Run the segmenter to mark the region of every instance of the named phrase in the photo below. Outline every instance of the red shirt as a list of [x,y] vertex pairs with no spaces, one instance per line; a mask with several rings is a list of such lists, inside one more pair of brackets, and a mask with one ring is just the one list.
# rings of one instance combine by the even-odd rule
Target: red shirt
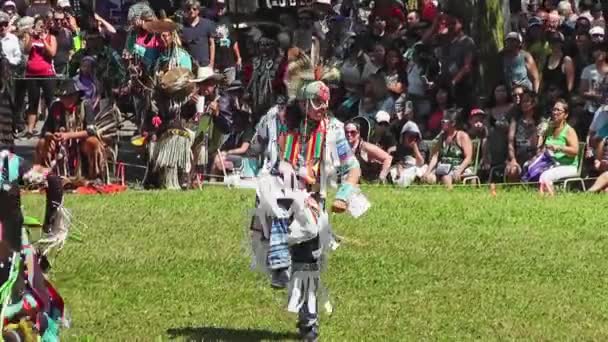
[[[50,77],[55,76],[55,72],[52,59],[46,52],[42,39],[32,39],[32,47],[29,54],[29,58],[26,67],[26,71],[25,76],[40,77]],[[46,39],[48,44],[50,42],[51,36],[49,35]]]

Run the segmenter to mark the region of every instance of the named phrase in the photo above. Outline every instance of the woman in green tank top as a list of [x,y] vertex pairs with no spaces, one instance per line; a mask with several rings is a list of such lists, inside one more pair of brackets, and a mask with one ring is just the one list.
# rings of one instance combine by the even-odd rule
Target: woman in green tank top
[[580,162],[578,158],[579,146],[579,141],[575,131],[567,122],[569,112],[567,101],[560,99],[556,101],[552,110],[552,120],[544,141],[544,148],[551,153],[555,161],[555,166],[541,174],[540,179],[540,189],[541,193],[554,194],[553,182],[562,179],[574,177],[578,176],[578,166]]
[[463,177],[474,175],[470,166],[473,160],[473,151],[472,142],[469,136],[465,131],[459,130],[456,126],[461,109],[450,109],[446,113],[442,122],[442,131],[439,139],[434,146],[428,170],[422,178],[426,183],[433,184],[440,181],[450,189],[453,183],[459,183]]

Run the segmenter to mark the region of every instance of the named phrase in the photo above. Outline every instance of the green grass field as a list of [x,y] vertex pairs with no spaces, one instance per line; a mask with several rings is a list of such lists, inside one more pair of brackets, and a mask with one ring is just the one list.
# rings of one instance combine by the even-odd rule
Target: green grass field
[[[457,190],[449,193],[442,189],[399,190],[370,188],[367,192],[373,208],[358,221],[346,216],[333,216],[334,230],[346,240],[332,256],[329,271],[324,278],[333,298],[334,315],[321,317],[321,338],[325,341],[505,340],[517,339],[538,340],[608,340],[608,236],[605,212],[606,197],[562,194],[555,198],[541,198],[531,191],[499,191],[497,197],[491,197],[487,190]],[[71,240],[56,259],[52,275],[70,308],[74,326],[63,333],[64,340],[125,341],[187,340],[228,341],[293,340],[296,318],[285,311],[286,292],[272,290],[262,275],[249,271],[249,261],[244,252],[246,212],[254,203],[253,192],[209,187],[199,192],[133,192],[115,196],[68,196],[66,206],[72,209],[85,238],[83,244]],[[42,215],[44,196],[29,195],[23,200],[28,214]]]

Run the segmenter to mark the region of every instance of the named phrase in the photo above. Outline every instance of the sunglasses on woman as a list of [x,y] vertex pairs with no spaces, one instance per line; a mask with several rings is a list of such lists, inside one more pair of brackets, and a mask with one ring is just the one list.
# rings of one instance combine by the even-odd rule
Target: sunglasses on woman
[[346,131],[346,135],[353,136],[357,135],[358,133],[358,131],[356,130],[346,130],[345,133]]

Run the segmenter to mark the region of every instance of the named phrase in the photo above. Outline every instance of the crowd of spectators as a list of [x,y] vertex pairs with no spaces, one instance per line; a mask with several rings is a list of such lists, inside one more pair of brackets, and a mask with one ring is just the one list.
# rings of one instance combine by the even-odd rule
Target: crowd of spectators
[[[241,25],[233,20],[223,0],[202,1],[185,0],[171,19],[163,13],[144,12],[130,23],[122,40],[121,31],[96,14],[94,32],[83,36],[68,1],[58,0],[53,7],[46,1],[33,1],[25,13],[18,13],[14,1],[3,1],[0,16],[0,33],[3,53],[15,73],[21,72],[14,85],[16,107],[22,109],[25,125],[19,130],[25,139],[36,135],[35,126],[44,105],[53,102],[56,77],[72,77],[86,90],[88,98],[131,94],[136,112],[147,102],[132,88],[126,89],[119,78],[111,81],[112,76],[124,74],[130,58],[140,56],[151,71],[169,61],[166,51],[176,46],[180,54],[177,64],[197,74],[197,69],[209,66],[224,77],[224,89],[236,90],[231,107],[235,112],[233,135],[221,150],[245,156],[257,122],[272,106],[284,104],[286,64],[289,48],[297,47],[309,54],[315,63],[332,67],[339,72],[339,81],[332,84],[331,111],[345,123],[347,137],[362,167],[363,179],[408,186],[414,182],[455,185],[473,177],[478,181],[540,181],[543,191],[553,192],[553,182],[567,177],[598,176],[608,171],[608,76],[606,25],[601,3],[593,0],[525,1],[512,15],[511,30],[504,35],[502,50],[495,56],[483,56],[496,60],[499,65],[487,93],[480,86],[480,45],[468,33],[470,18],[441,10],[441,0],[394,1],[392,5],[379,7],[368,1],[340,0],[315,0],[311,6],[280,13],[272,25]],[[157,19],[174,22],[180,28],[175,32],[154,34],[146,30],[146,23]],[[117,72],[101,75],[95,68],[101,59],[114,61]],[[539,171],[535,168],[542,156],[552,160]],[[246,107],[252,113],[247,117],[241,117]]]

